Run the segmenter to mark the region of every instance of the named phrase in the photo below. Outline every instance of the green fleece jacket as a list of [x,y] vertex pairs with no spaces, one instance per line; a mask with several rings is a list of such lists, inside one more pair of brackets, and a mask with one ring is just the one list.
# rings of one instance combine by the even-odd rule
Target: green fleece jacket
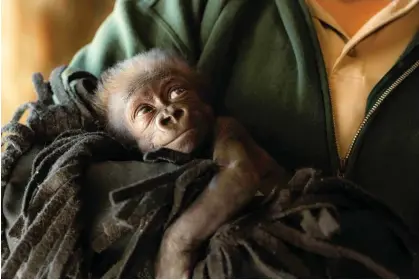
[[353,181],[385,202],[404,218],[415,231],[419,233],[419,32],[394,66],[374,88],[369,96],[363,124],[354,140],[352,149],[344,160],[338,158],[327,79],[319,43],[304,0],[190,0],[140,0],[134,1],[118,0],[114,10],[98,31],[92,42],[77,53],[70,65],[71,69],[82,69],[98,75],[106,68],[121,60],[153,47],[168,48],[177,50],[209,77],[212,84],[214,105],[219,114],[228,114],[238,119],[249,131],[258,143],[288,170],[304,167],[321,168],[327,176],[340,174]]

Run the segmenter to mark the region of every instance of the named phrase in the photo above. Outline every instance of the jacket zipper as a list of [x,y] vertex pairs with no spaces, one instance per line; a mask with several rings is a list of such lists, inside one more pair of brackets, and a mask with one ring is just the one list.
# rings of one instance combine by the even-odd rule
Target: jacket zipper
[[347,152],[343,158],[340,157],[340,147],[338,142],[335,112],[336,105],[335,107],[333,101],[330,85],[329,83],[329,93],[330,101],[332,105],[332,116],[334,132],[334,136],[337,152],[339,159],[339,167],[337,171],[337,176],[344,177],[346,170],[346,165],[355,145],[355,144],[358,139],[361,132],[372,115],[376,112],[378,108],[382,103],[398,85],[412,73],[415,69],[419,67],[419,61],[417,61],[408,69],[395,81],[386,89],[383,93],[377,100],[372,107],[368,112],[361,123],[352,140]]

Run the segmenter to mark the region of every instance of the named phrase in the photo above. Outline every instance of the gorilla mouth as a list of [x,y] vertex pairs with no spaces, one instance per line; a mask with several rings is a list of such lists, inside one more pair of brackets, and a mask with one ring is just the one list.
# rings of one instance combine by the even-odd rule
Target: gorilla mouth
[[186,140],[189,136],[197,131],[197,128],[190,128],[181,133],[172,140],[163,146],[175,145],[175,147],[177,143],[181,143],[183,141],[181,140]]
[[191,128],[189,129],[188,129],[183,132],[176,137],[172,142],[177,140],[181,140],[189,136],[189,135],[197,130],[196,128]]

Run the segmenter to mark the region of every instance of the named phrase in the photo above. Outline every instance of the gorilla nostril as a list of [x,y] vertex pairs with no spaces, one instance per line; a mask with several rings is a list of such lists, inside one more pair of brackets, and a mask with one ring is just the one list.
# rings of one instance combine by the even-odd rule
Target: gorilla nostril
[[184,114],[184,110],[182,109],[176,109],[173,114],[173,117],[177,120],[179,120]]
[[161,119],[160,122],[161,125],[166,126],[168,125],[170,121],[170,117],[165,117]]

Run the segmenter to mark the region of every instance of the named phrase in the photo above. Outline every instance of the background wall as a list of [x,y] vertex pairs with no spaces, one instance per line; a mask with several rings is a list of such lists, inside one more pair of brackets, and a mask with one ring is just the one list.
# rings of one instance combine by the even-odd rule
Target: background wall
[[111,0],[2,0],[2,54],[1,119],[2,126],[8,122],[17,106],[27,101],[34,100],[35,96],[32,86],[31,77],[34,72],[41,72],[47,80],[52,69],[63,64],[68,64],[76,51],[84,45],[90,42],[95,32],[101,23],[111,11],[115,1]]

